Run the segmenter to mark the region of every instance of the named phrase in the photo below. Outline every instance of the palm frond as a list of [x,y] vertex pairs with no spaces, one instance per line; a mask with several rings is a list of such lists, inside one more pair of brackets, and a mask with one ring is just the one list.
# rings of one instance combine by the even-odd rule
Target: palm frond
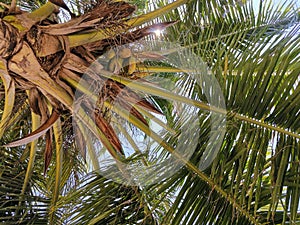
[[[12,113],[10,108],[1,112],[2,118],[1,126],[8,132],[1,131],[5,143],[21,138],[35,128],[34,121],[30,119],[29,107],[45,121],[49,116],[49,104],[60,111],[60,118],[53,126],[55,143],[51,141],[52,135],[48,133],[37,149],[28,147],[3,150],[3,161],[0,167],[3,202],[1,199],[0,221],[11,223],[20,222],[29,223],[35,219],[52,223],[125,224],[299,224],[299,133],[300,125],[299,84],[300,62],[299,9],[293,4],[274,6],[268,1],[260,3],[257,12],[252,2],[180,0],[168,4],[164,1],[155,2],[148,7],[154,12],[128,19],[134,8],[124,2],[94,1],[91,7],[84,7],[85,1],[74,1],[69,5],[79,17],[60,25],[53,16],[54,6],[50,3],[44,4],[45,14],[41,9],[23,16],[34,19],[28,24],[20,22],[21,15],[13,15],[6,10],[0,14],[3,27],[10,23],[16,28],[28,33],[25,45],[19,40],[22,36],[12,40],[16,46],[23,45],[16,53],[4,52],[13,55],[7,71],[1,64],[1,91],[7,94],[0,105],[3,109],[13,99],[8,96],[10,90],[17,103],[19,94],[23,100]],[[120,58],[121,52],[112,47],[128,44],[120,49],[128,49],[131,43],[151,33],[160,27],[170,26],[164,36],[167,40],[179,42],[179,47],[157,52],[144,51]],[[180,68],[174,68],[174,63],[163,61],[169,53],[175,52],[185,48],[202,60],[193,63],[211,69],[190,74],[191,63]],[[160,134],[148,125],[153,117],[146,110],[164,114],[162,119],[156,118],[157,122],[171,134],[183,130],[193,130],[182,143],[177,135]],[[108,167],[104,177],[98,174],[103,166],[98,154],[99,139],[119,163],[116,167]],[[131,172],[138,169],[150,178],[141,184],[138,176],[131,186],[117,176],[129,176],[120,162],[137,165]],[[91,97],[78,108],[79,120],[75,123],[80,132],[72,132],[70,115],[73,111],[72,105],[75,94]],[[149,137],[159,144],[157,148],[142,152],[133,136],[139,132],[144,134],[144,144]],[[191,114],[178,119],[175,103],[193,105],[197,110],[186,110]],[[153,170],[149,167],[164,160],[171,156],[182,163],[173,171],[174,165],[161,164]],[[83,165],[86,155],[91,158],[95,172],[85,177]],[[41,176],[43,170],[41,149],[46,147],[48,171],[44,180]],[[123,143],[130,144],[135,153],[126,159]],[[17,89],[9,89],[9,79],[2,78],[8,71],[13,79]],[[100,68],[96,73],[85,72],[96,59],[101,59],[92,65]],[[97,4],[107,7],[108,18],[98,18],[98,12],[106,13]],[[36,2],[20,3],[21,9],[35,7]],[[226,130],[212,127],[213,121],[222,125],[226,119]],[[147,27],[133,28],[152,21],[161,23]],[[185,158],[185,148],[192,147],[192,156]],[[53,40],[50,50],[40,41]],[[178,93],[174,94],[161,88],[178,88]],[[125,6],[125,11],[118,13],[113,6]],[[101,89],[88,89],[95,84],[104,84]],[[187,56],[174,54],[173,60],[180,60]],[[116,105],[114,101],[123,90],[122,99]],[[203,78],[202,73],[215,78],[208,81]],[[49,156],[52,152],[50,146],[54,149],[55,163]],[[27,67],[22,61],[25,54],[29,60]],[[153,36],[148,38],[149,48],[155,40]],[[168,78],[166,83],[161,82],[159,86],[154,83],[162,81],[161,77]],[[99,117],[96,125],[89,114]],[[212,80],[219,85],[219,90],[213,89]],[[25,170],[28,156],[30,156],[26,179]],[[94,101],[98,105],[95,112],[91,106]],[[222,91],[225,98],[214,95]],[[37,158],[33,171],[32,159]],[[179,152],[173,150],[177,147],[184,149]],[[33,97],[38,92],[43,98]],[[29,106],[24,100],[24,96],[29,99]],[[78,146],[81,151],[83,157],[78,155]],[[114,54],[109,57],[109,47]],[[125,125],[112,127],[114,123]],[[75,133],[79,142],[75,143]],[[146,60],[137,60],[138,56]],[[103,63],[105,56],[109,60]],[[25,90],[33,92],[27,95]],[[154,171],[152,175],[147,170]]]

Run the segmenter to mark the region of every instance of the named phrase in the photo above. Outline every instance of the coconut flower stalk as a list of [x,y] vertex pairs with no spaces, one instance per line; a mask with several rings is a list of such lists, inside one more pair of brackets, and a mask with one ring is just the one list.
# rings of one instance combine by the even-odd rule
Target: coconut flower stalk
[[[124,2],[99,1],[86,13],[76,18],[72,13],[72,19],[64,23],[59,23],[54,19],[57,12],[57,6],[61,6],[67,9],[65,5],[55,1],[51,1],[32,13],[25,12],[18,9],[3,12],[0,22],[1,41],[0,45],[1,59],[1,77],[5,87],[6,101],[1,123],[1,136],[9,127],[12,116],[16,89],[26,92],[31,111],[40,116],[42,125],[36,130],[19,140],[9,143],[5,147],[12,147],[29,143],[46,134],[45,170],[49,166],[52,148],[46,146],[52,146],[51,128],[63,112],[73,113],[74,89],[76,85],[68,83],[68,80],[78,82],[91,64],[93,62],[110,48],[116,45],[122,45],[136,41],[152,33],[156,27],[165,28],[173,23],[164,23],[133,29],[133,28],[159,15],[161,13],[150,13],[148,17],[128,19],[135,10],[134,6]],[[109,151],[116,158],[122,151],[122,147],[115,133],[107,120],[98,109],[95,109],[94,116],[98,129],[94,131]],[[105,91],[106,98],[112,98],[122,90],[124,85],[108,79],[109,84]],[[128,108],[130,102],[139,102],[144,107],[156,112],[161,113],[151,103],[144,100],[140,101],[137,95],[131,95],[127,99],[129,103],[123,102],[123,106]],[[131,114],[143,123],[147,123],[144,118],[137,110],[131,110]],[[114,73],[116,65],[112,65]],[[130,73],[134,73],[132,67]],[[100,95],[98,101],[101,101]]]

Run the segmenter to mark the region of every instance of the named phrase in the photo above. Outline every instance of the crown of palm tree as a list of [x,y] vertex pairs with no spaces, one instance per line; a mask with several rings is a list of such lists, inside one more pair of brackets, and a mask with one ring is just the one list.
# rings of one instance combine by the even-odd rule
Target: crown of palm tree
[[[251,2],[178,0],[168,4],[152,3],[149,7],[154,11],[133,17],[136,7],[123,1],[91,1],[87,8],[86,1],[65,3],[61,1],[53,0],[48,2],[3,2],[0,6],[0,42],[1,112],[0,135],[2,144],[0,169],[1,197],[0,221],[9,224],[21,223],[122,224],[295,224],[299,221],[299,127],[300,122],[299,109],[299,14],[292,4],[276,7],[261,2],[256,13]],[[123,118],[151,137],[147,123],[151,116],[147,111],[165,115],[170,130],[178,126],[172,115],[173,105],[165,99],[188,101],[175,94],[171,95],[151,85],[143,92],[146,87],[144,77],[149,75],[158,76],[165,72],[186,75],[172,78],[189,94],[195,106],[222,114],[227,113],[227,127],[220,151],[210,166],[204,171],[200,170],[203,156],[209,141],[210,123],[211,117],[207,111],[199,111],[199,140],[190,161],[184,161],[185,166],[169,178],[147,187],[131,187],[116,183],[95,173],[86,176],[84,166],[86,151],[90,152],[94,148],[83,141],[92,133],[116,160],[126,161],[122,144],[111,122],[117,116],[122,117],[122,112],[113,106],[117,104],[131,116]],[[218,81],[225,97],[227,112],[214,107],[209,104],[201,86],[193,85],[188,73],[161,63],[153,64],[147,62],[164,56],[155,53],[143,52],[138,55],[129,48],[130,44],[168,26],[168,32],[163,36],[166,40],[179,42],[183,48],[188,49],[202,58]],[[74,111],[74,100],[88,93],[96,104],[92,105],[84,99],[78,110]],[[59,23],[58,6],[64,8],[71,16],[70,20]],[[165,140],[160,143],[166,150],[157,152],[162,158],[165,151],[173,152],[172,146]],[[107,65],[96,60],[101,56],[107,58]],[[88,89],[96,82],[101,84],[101,88]],[[70,117],[76,113],[75,130],[71,128],[74,123]],[[101,72],[100,76],[90,69],[96,67]],[[137,62],[138,57],[146,57],[146,62]],[[128,131],[122,131],[131,142]],[[133,81],[135,85],[128,88],[128,84]],[[95,170],[98,162],[93,162]]]

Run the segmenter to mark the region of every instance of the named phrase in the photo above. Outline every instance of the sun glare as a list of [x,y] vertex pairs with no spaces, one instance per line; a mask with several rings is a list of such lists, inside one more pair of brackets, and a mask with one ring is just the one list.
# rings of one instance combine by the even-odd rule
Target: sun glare
[[164,30],[158,29],[157,28],[154,32],[157,37],[160,37],[162,35],[163,31]]

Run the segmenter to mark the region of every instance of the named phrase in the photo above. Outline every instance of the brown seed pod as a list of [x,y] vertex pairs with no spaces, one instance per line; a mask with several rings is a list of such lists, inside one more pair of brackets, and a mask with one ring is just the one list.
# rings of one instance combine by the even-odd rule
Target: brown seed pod
[[130,74],[130,75],[134,73],[136,69],[136,58],[134,57],[130,57],[128,63],[128,74]]
[[124,49],[120,49],[120,51],[118,53],[119,56],[124,59],[127,58],[129,58],[132,54],[130,49],[128,48],[122,48]]
[[115,55],[116,55],[114,50],[112,49],[110,49],[110,50],[105,53],[107,54],[105,54],[108,59],[113,59],[111,58],[115,57]]
[[109,63],[108,70],[114,73],[119,73],[123,66],[122,65],[123,63],[123,59],[119,57],[115,57],[111,59]]

